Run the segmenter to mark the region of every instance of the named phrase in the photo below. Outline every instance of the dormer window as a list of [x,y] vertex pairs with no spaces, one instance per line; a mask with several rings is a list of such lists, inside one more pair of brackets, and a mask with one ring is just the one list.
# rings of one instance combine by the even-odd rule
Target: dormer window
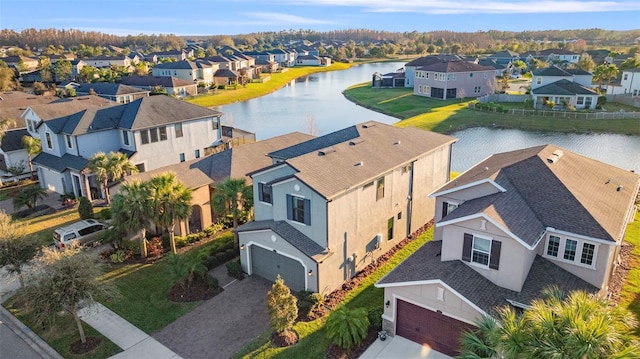
[[46,134],[45,132],[45,136],[47,147],[49,150],[53,149],[51,134],[47,132]]

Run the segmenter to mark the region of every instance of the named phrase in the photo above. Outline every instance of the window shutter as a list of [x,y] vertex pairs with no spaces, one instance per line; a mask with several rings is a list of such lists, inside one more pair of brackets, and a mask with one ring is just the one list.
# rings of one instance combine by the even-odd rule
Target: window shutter
[[447,214],[448,204],[448,202],[443,202],[442,213],[442,217],[440,218],[444,218]]
[[286,195],[287,209],[287,219],[292,220],[293,218],[292,200],[292,196],[288,194]]
[[463,248],[462,259],[464,261],[470,262],[471,260],[471,252],[473,240],[473,235],[471,234],[465,233],[464,236]]
[[304,199],[304,222],[306,225],[310,225],[311,224],[310,213],[310,200],[306,199]]
[[501,251],[501,242],[499,241],[493,240],[492,242],[491,251],[491,255],[490,259],[489,268],[498,270],[499,268],[500,257]]

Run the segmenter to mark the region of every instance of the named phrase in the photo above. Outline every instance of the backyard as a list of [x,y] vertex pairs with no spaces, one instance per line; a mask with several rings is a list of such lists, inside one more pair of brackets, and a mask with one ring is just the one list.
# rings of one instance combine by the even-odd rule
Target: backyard
[[[395,125],[403,127],[412,126],[442,133],[450,133],[470,127],[483,127],[512,128],[533,131],[573,133],[615,133],[640,136],[640,119],[632,119],[587,120],[529,115],[516,115],[487,112],[469,109],[469,104],[475,100],[467,99],[438,100],[413,95],[413,90],[409,88],[375,89],[371,87],[370,83],[363,83],[351,87],[344,91],[345,97],[361,106],[395,117],[402,120]],[[629,106],[611,103],[606,103],[608,113],[622,110],[630,112],[639,110]],[[523,104],[501,103],[506,108],[523,108]]]

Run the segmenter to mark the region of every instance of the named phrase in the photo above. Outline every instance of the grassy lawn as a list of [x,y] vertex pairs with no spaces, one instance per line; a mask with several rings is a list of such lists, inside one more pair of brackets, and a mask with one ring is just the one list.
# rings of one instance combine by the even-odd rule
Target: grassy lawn
[[[310,322],[299,322],[294,325],[294,329],[299,335],[300,339],[298,344],[287,348],[274,348],[270,344],[269,332],[265,332],[233,357],[236,358],[326,358],[325,350],[329,344],[324,328],[326,317]],[[422,245],[433,238],[433,229],[431,228],[395,254],[390,261],[376,271],[370,276],[361,282],[359,286],[348,294],[342,304],[354,308],[364,308],[369,309],[382,308],[384,290],[380,288],[375,288],[374,283],[376,282],[414,252]]]
[[[627,227],[625,235],[625,241],[633,245],[633,250],[628,265],[631,269],[628,274],[626,282],[621,291],[620,305],[625,307],[635,315],[636,319],[640,322],[640,212],[636,212],[635,221],[629,224]],[[635,331],[635,335],[638,340],[640,340],[640,326],[638,326]]]
[[[531,131],[575,133],[615,133],[640,136],[640,119],[597,120],[563,119],[551,117],[499,114],[479,111],[468,109],[468,103],[472,101],[456,99],[448,100],[438,100],[412,95],[413,90],[408,88],[384,89],[372,89],[369,83],[365,83],[352,86],[345,91],[345,97],[358,104],[376,111],[387,114],[402,120],[395,124],[402,127],[411,126],[442,133],[451,133],[465,128],[474,127],[514,128]],[[615,104],[606,104],[605,108],[609,111],[624,109],[628,111],[634,110],[623,105]]]
[[80,220],[79,214],[77,208],[71,208],[71,209],[60,211],[50,215],[36,217],[20,221],[25,224],[27,233],[38,237],[40,242],[44,246],[50,246],[53,242],[52,235],[54,230],[57,228]]
[[191,97],[185,98],[186,101],[192,103],[205,107],[218,106],[241,101],[244,101],[271,93],[281,88],[291,81],[297,78],[314,73],[347,69],[353,65],[335,62],[329,67],[321,67],[305,66],[288,68],[288,71],[281,73],[272,73],[269,81],[262,83],[250,83],[245,87],[240,86],[236,89],[220,90],[214,94]]

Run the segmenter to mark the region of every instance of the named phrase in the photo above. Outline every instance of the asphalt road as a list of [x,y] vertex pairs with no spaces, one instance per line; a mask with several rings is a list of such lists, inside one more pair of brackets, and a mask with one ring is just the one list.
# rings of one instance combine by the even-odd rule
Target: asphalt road
[[9,325],[10,321],[6,318],[4,313],[0,311],[0,359],[14,359],[18,358],[23,359],[42,359],[43,357],[28,344],[25,340],[15,333]]

